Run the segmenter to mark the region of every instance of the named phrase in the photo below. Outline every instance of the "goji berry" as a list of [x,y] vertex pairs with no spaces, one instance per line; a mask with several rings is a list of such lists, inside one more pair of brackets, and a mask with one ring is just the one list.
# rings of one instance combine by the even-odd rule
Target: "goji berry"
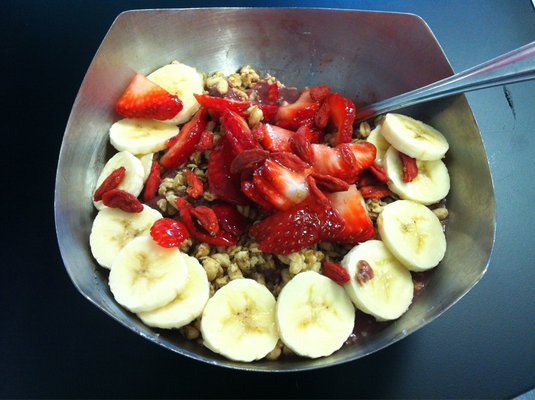
[[416,159],[409,156],[403,153],[399,152],[400,158],[402,162],[403,166],[403,181],[408,183],[412,181],[418,174],[418,167],[416,161]]
[[310,87],[310,97],[315,101],[323,101],[328,94],[330,93],[330,89],[328,85],[323,84],[316,86]]
[[153,199],[156,195],[158,191],[161,180],[160,171],[160,166],[158,162],[152,162],[151,169],[145,185],[143,196],[143,201],[147,202]]
[[349,184],[345,181],[341,179],[328,175],[316,173],[312,173],[310,176],[314,178],[315,181],[318,188],[324,191],[331,192],[345,191],[349,188]]
[[369,167],[369,169],[378,180],[384,183],[388,183],[388,176],[385,170],[375,162]]
[[161,246],[166,248],[179,247],[188,236],[189,238],[189,234],[185,226],[180,222],[170,218],[161,218],[154,223],[150,230],[151,237]]
[[331,279],[338,284],[342,285],[349,281],[350,277],[348,273],[345,268],[341,265],[333,262],[324,262],[323,264],[322,271],[323,275],[324,275]]
[[197,219],[199,224],[203,228],[212,236],[216,236],[219,231],[219,225],[217,216],[214,211],[210,208],[206,206],[198,206],[190,210],[191,214]]
[[102,196],[102,200],[105,205],[111,208],[118,208],[126,212],[135,213],[140,213],[143,209],[143,204],[132,194],[120,189],[113,189],[108,191]]
[[188,188],[186,190],[187,194],[193,198],[196,199],[202,196],[204,191],[204,187],[203,183],[197,175],[193,172],[189,170],[184,171],[184,175],[188,184]]
[[113,189],[117,188],[124,178],[126,173],[125,167],[119,167],[110,173],[110,174],[101,184],[96,190],[93,197],[94,201],[98,201],[102,200],[103,194]]

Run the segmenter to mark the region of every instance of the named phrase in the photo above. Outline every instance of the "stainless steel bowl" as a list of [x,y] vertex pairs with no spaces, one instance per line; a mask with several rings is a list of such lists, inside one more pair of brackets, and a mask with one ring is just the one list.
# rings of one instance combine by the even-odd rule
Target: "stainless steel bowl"
[[184,338],[175,331],[159,331],[149,328],[115,302],[108,288],[106,271],[98,266],[90,253],[88,239],[95,212],[90,198],[99,173],[109,154],[108,128],[118,117],[114,113],[114,103],[135,72],[147,73],[175,59],[207,72],[219,70],[229,74],[245,64],[274,75],[282,81],[299,87],[324,83],[354,99],[357,105],[383,99],[452,75],[452,70],[440,46],[425,22],[415,15],[377,12],[317,9],[217,9],[152,10],[124,12],[116,19],[103,41],[88,70],[73,107],[64,136],[57,173],[55,195],[55,214],[58,240],[66,269],[74,284],[85,297],[122,324],[151,341],[183,355],[215,365],[257,371],[293,371],[324,367],[357,359],[394,343],[430,322],[455,303],[479,281],[485,272],[492,249],[495,229],[495,202],[488,162],[479,131],[467,101],[462,95],[403,110],[435,126],[446,135],[451,146],[446,161],[451,176],[452,186],[448,199],[449,223],[447,234],[448,248],[445,258],[436,269],[428,286],[404,316],[376,334],[344,348],[327,358],[267,361],[246,364],[227,360]]

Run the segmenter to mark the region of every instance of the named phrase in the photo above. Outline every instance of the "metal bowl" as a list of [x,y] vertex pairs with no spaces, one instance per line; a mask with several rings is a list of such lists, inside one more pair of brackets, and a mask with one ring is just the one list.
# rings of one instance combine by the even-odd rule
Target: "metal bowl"
[[138,334],[166,348],[186,356],[215,365],[255,371],[282,371],[314,369],[354,360],[388,346],[427,324],[455,303],[477,283],[486,271],[494,240],[495,224],[494,194],[487,158],[479,131],[467,101],[463,95],[432,102],[402,111],[426,121],[443,132],[451,144],[446,161],[453,185],[447,200],[450,213],[447,235],[448,247],[445,258],[435,270],[429,284],[404,316],[381,331],[344,348],[329,357],[317,359],[295,359],[241,363],[227,360],[172,331],[155,330],[143,325],[137,317],[119,306],[114,300],[108,288],[106,271],[98,266],[90,253],[88,238],[95,213],[91,198],[96,179],[109,154],[108,128],[118,117],[114,112],[114,104],[135,72],[147,73],[175,59],[207,72],[222,71],[230,74],[246,63],[297,87],[324,83],[354,99],[357,106],[392,96],[424,85],[452,74],[452,69],[430,29],[418,16],[407,14],[318,9],[216,9],[197,9],[128,11],[118,16],[104,39],[91,64],[76,98],[65,132],[58,165],[55,194],[55,212],[57,235],[65,267],[74,284],[84,296],[109,315]]

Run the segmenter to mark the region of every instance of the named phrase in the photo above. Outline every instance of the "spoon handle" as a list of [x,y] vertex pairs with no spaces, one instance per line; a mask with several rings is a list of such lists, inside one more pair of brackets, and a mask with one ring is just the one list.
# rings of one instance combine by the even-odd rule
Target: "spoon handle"
[[416,104],[460,93],[501,85],[535,79],[535,41],[471,68],[431,84],[403,94],[362,107],[358,110],[355,122],[359,122],[378,115]]

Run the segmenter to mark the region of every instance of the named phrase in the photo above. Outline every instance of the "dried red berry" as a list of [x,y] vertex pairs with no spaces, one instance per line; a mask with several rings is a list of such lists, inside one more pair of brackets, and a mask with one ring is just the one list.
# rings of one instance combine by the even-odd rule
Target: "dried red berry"
[[140,213],[143,209],[143,204],[132,194],[120,189],[113,189],[106,192],[102,197],[103,204],[111,208],[118,208],[125,212],[136,213]]
[[160,171],[160,166],[158,162],[152,162],[151,169],[145,185],[143,196],[143,201],[147,202],[153,199],[156,195],[158,191],[161,180]]
[[195,217],[198,221],[199,225],[205,230],[212,236],[216,236],[219,231],[219,224],[217,216],[214,211],[210,208],[206,206],[198,206],[190,210],[191,215]]
[[369,167],[369,169],[378,180],[384,183],[387,183],[389,179],[387,174],[385,170],[375,162]]
[[418,174],[418,167],[416,161],[416,159],[409,156],[403,153],[399,152],[399,155],[403,165],[403,182],[411,182]]
[[204,187],[203,183],[197,175],[193,172],[189,170],[184,171],[184,175],[188,184],[188,188],[186,190],[187,194],[193,198],[196,199],[202,196],[204,191]]
[[372,198],[380,198],[384,197],[389,196],[392,194],[388,187],[385,185],[370,185],[368,186],[361,186],[359,189],[361,193],[363,198],[367,199]]
[[93,197],[94,201],[98,201],[102,200],[103,194],[113,189],[117,188],[124,178],[126,173],[125,167],[120,167],[111,172],[111,173],[100,185],[95,192]]
[[150,230],[151,237],[161,246],[166,248],[177,247],[181,245],[185,239],[189,237],[189,234],[185,226],[180,222],[170,218],[161,218],[154,223]]
[[341,265],[333,262],[324,262],[323,264],[322,271],[323,275],[324,275],[331,279],[338,284],[342,285],[349,281],[350,277],[348,273],[345,268]]

